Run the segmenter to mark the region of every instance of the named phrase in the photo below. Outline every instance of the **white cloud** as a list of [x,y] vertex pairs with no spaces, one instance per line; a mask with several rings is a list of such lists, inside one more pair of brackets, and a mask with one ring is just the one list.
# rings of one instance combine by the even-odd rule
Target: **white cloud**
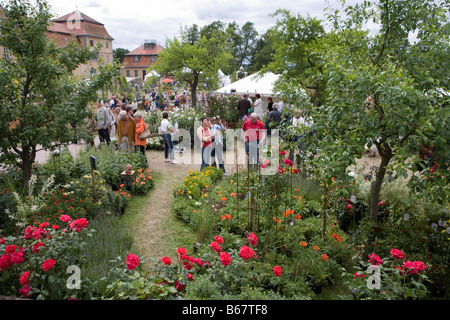
[[[112,0],[47,0],[52,7],[52,11],[56,17],[72,12],[76,9],[104,24],[107,30],[114,39],[114,48],[122,47],[131,51],[138,47],[146,39],[154,39],[164,46],[167,37],[172,38],[179,35],[180,27],[189,26],[196,24],[201,27],[217,20],[227,23],[235,21],[241,27],[248,21],[253,22],[257,31],[261,34],[276,23],[276,18],[268,16],[278,9],[287,9],[293,14],[309,15],[323,18],[323,10],[327,5],[326,0],[280,0],[276,1],[258,0],[174,0],[166,1],[130,0],[126,1]],[[336,6],[336,0],[328,0]],[[356,1],[346,0],[347,3]]]

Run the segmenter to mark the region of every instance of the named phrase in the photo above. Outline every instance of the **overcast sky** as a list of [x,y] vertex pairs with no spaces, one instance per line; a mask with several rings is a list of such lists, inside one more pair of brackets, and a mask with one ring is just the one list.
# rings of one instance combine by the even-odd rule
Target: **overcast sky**
[[[329,7],[337,9],[341,7],[337,0],[205,0],[84,0],[46,0],[50,5],[55,18],[71,12],[76,9],[104,24],[108,32],[116,40],[112,43],[114,48],[125,48],[131,51],[140,46],[145,39],[154,39],[164,46],[166,39],[171,39],[180,34],[180,27],[196,25],[201,27],[217,20],[227,23],[235,21],[241,27],[248,21],[253,22],[256,29],[260,35],[276,23],[276,18],[269,16],[278,9],[287,9],[293,14],[308,15],[319,18],[324,18],[324,8]],[[361,0],[347,0],[346,5],[363,1]]]

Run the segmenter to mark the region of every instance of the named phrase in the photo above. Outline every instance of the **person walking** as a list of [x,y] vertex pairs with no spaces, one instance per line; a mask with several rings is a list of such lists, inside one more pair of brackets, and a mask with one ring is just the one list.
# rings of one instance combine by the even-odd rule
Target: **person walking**
[[110,112],[109,111],[104,105],[102,101],[97,104],[97,111],[96,115],[97,119],[97,123],[96,123],[100,141],[100,143],[106,142],[109,147],[110,142],[111,142],[109,134],[109,128],[111,124]]
[[282,112],[278,111],[277,107],[273,107],[272,109],[273,110],[269,112],[266,118],[265,125],[267,131],[267,135],[270,136],[271,136],[271,129],[278,129],[281,121],[281,113]]
[[134,118],[130,114],[125,111],[121,111],[119,115],[118,132],[118,143],[122,151],[129,152],[131,153],[133,149],[133,144],[135,140],[136,126],[136,122]]
[[257,115],[259,120],[262,121],[264,111],[263,107],[263,103],[260,94],[257,94],[255,95],[256,99],[254,103],[254,111]]
[[175,132],[175,129],[168,119],[168,112],[163,112],[163,119],[160,126],[160,131],[161,131],[164,142],[164,150],[165,162],[172,162],[172,164],[178,164],[179,162],[174,159],[174,147],[172,137],[172,133]]
[[226,175],[226,173],[223,158],[223,141],[222,132],[226,131],[226,129],[222,123],[220,116],[218,116],[213,118],[213,122],[211,126],[211,134],[215,136],[215,138],[212,144],[212,153],[211,151],[212,166],[216,168],[216,163],[215,159],[217,155],[218,165],[219,163],[219,169],[223,171],[224,175]]
[[268,103],[268,108],[269,112],[273,111],[273,103],[274,105],[272,97],[268,97],[267,99]]
[[148,163],[145,152],[146,147],[147,143],[147,138],[143,139],[140,139],[139,136],[141,134],[145,131],[147,130],[147,125],[144,120],[143,121],[142,115],[138,110],[134,115],[135,120],[136,122],[135,143],[135,152],[136,152],[140,151],[143,155],[146,160],[147,164]]
[[200,169],[200,171],[206,167],[211,165],[210,160],[211,162],[212,141],[216,134],[212,135],[210,130],[211,124],[210,119],[206,117],[203,117],[200,119],[201,125],[197,130],[197,137],[199,138],[201,146],[202,163]]
[[248,156],[248,165],[257,165],[259,162],[259,153],[260,145],[264,144],[265,136],[265,128],[263,122],[259,121],[256,113],[252,113],[249,120],[245,121],[242,127],[242,135],[246,144],[246,152]]
[[247,116],[250,108],[251,108],[251,104],[249,100],[248,99],[248,94],[244,94],[241,100],[239,100],[237,108],[238,108],[238,120],[240,120],[246,116]]

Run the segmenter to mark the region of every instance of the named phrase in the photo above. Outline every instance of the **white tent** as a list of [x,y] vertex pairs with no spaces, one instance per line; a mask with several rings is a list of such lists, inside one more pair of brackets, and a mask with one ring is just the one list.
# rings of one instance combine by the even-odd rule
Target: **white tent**
[[222,70],[219,69],[218,74],[219,80],[219,84],[223,87],[228,85],[231,84],[231,79],[229,75],[225,75],[222,71]]
[[228,85],[221,88],[215,91],[217,93],[236,93],[240,94],[247,93],[258,93],[262,95],[273,95],[273,89],[275,81],[278,80],[279,77],[280,76],[270,72],[268,72],[261,76],[258,74],[254,74],[246,77]]
[[150,77],[154,77],[152,76],[156,77],[159,77],[159,75],[156,71],[152,70],[150,73],[145,76],[144,81],[148,81],[146,80]]

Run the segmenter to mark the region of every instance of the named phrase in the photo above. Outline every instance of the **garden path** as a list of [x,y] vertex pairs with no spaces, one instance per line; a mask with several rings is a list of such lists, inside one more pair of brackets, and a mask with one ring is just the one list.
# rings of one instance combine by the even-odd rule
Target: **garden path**
[[[140,255],[144,256],[146,261],[151,257],[158,260],[165,256],[176,259],[176,244],[173,240],[184,236],[179,234],[180,231],[193,232],[185,228],[180,228],[180,224],[175,227],[174,218],[172,215],[173,187],[179,186],[184,181],[185,177],[189,174],[189,170],[196,170],[200,169],[200,164],[174,164],[164,161],[164,153],[160,151],[155,151],[151,150],[146,152],[147,157],[151,174],[155,177],[155,184],[145,199],[141,210],[136,218],[137,223],[133,223],[132,232],[134,239],[133,246]],[[233,169],[231,165],[226,167],[227,172],[232,173]]]
[[142,210],[137,218],[140,223],[136,223],[133,229],[134,242],[133,246],[137,249],[137,251],[147,259],[151,257],[159,259],[169,254],[167,250],[167,244],[174,235],[174,231],[169,228],[170,223],[167,223],[170,217],[173,197],[173,191],[172,187],[181,184],[189,169],[193,169],[192,165],[178,164],[177,165],[164,161],[164,156],[163,152],[153,151],[147,151],[146,153],[151,174],[157,178],[154,186],[150,191],[149,195],[145,200]]

